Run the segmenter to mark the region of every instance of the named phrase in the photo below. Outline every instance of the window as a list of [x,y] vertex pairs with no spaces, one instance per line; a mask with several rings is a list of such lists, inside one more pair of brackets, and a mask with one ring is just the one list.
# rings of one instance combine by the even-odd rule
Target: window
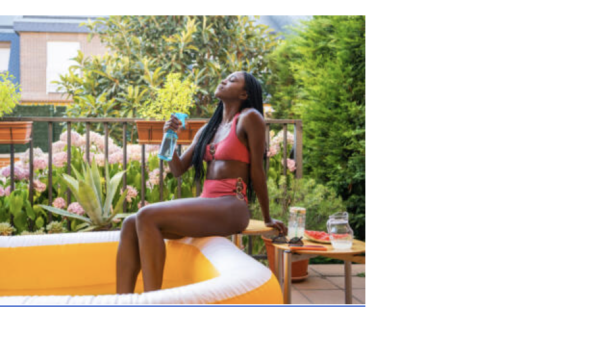
[[8,71],[9,67],[10,46],[10,42],[0,42],[0,72]]
[[47,64],[46,77],[47,93],[57,93],[58,85],[52,83],[52,81],[60,81],[60,75],[68,72],[69,67],[75,64],[71,59],[76,57],[78,52],[80,49],[80,42],[47,42]]

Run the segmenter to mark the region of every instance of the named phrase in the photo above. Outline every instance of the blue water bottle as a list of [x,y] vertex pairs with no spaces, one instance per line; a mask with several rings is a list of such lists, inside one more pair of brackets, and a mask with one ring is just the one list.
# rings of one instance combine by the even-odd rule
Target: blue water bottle
[[[169,129],[164,135],[159,151],[158,156],[161,160],[168,161],[172,160],[172,158],[176,145],[178,138],[178,136],[173,130]],[[188,118],[188,114],[179,113],[173,113],[182,123],[182,128],[185,128],[185,119]]]

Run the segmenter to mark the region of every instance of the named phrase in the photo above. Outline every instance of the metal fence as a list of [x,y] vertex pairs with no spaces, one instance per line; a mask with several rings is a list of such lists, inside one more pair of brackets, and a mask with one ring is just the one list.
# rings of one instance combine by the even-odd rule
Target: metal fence
[[[90,139],[91,125],[99,123],[103,125],[105,140],[105,163],[108,163],[109,148],[109,125],[122,125],[123,170],[127,171],[127,134],[129,130],[138,131],[135,122],[139,119],[103,118],[68,118],[46,117],[4,117],[0,121],[21,121],[46,122],[48,126],[48,202],[51,206],[53,201],[52,190],[52,154],[53,124],[57,122],[66,124],[67,138],[67,173],[71,176],[71,140],[72,124],[77,123],[85,124],[86,149],[87,161],[90,161]],[[272,127],[282,127],[283,133],[283,158],[288,157],[287,142],[288,126],[293,125],[294,136],[293,155],[296,164],[295,177],[302,178],[302,120],[294,120],[266,119],[267,130],[266,135],[266,147],[270,149],[270,131]],[[33,160],[33,139],[29,144],[29,200],[33,207]],[[143,166],[141,176],[141,200],[143,205],[145,200],[146,162],[145,151],[146,145],[142,143],[141,165]],[[11,190],[15,190],[14,165],[14,144],[10,144],[10,170]],[[160,160],[159,188],[160,200],[163,201],[163,161]],[[177,198],[181,198],[181,177],[178,177]],[[123,177],[122,191],[127,188],[126,173]],[[287,175],[287,164],[283,163],[282,175]],[[196,184],[196,196],[200,196],[200,182]],[[67,193],[67,204],[71,204],[71,194],[70,189]],[[177,149],[181,156],[181,143]],[[267,159],[267,174],[269,167],[269,159]],[[207,123],[209,119],[198,119]],[[30,221],[30,230],[32,227],[32,221]],[[284,209],[287,205],[281,204]],[[250,253],[252,244],[250,240]],[[51,220],[53,214],[49,214]],[[124,204],[124,211],[127,204]]]

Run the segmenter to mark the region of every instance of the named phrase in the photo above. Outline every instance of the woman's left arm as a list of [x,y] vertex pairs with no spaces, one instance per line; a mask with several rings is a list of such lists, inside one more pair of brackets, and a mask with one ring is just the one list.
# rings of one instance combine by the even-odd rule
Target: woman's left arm
[[266,180],[266,175],[263,164],[263,160],[265,152],[266,124],[262,115],[257,110],[253,109],[247,112],[243,120],[248,140],[248,144],[250,152],[250,175],[255,193],[260,204],[264,220],[266,226],[279,230],[280,233],[287,234],[288,229],[283,222],[270,218],[268,194]]

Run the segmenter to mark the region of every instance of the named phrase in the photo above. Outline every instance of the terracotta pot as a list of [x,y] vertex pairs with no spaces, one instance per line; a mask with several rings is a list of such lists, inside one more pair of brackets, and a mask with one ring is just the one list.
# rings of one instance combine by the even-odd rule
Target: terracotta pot
[[[292,282],[296,282],[304,280],[308,277],[308,271],[309,259],[300,261],[292,262]],[[270,238],[265,237],[261,236],[265,244],[269,266],[273,273],[275,273],[274,263],[275,261],[275,249]]]
[[0,121],[0,144],[25,144],[31,142],[32,123],[34,123],[30,121]]
[[[166,121],[150,120],[140,120],[135,123],[138,131],[138,144],[161,144],[163,136],[163,129]],[[195,135],[200,128],[206,124],[206,121],[202,120],[189,120],[185,122],[186,127],[178,132],[178,144],[187,145],[191,144]]]

